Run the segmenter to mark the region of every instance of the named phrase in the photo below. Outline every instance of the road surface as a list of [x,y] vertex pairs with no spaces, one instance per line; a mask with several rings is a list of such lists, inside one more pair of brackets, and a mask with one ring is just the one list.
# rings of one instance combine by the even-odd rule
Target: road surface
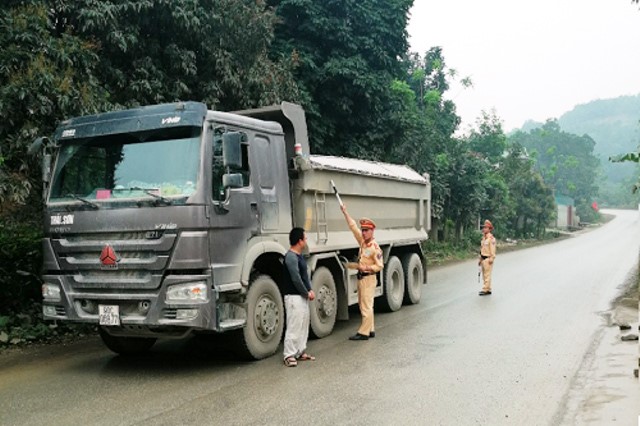
[[[599,382],[608,378],[597,372],[598,358],[633,352],[634,342],[610,352],[602,343],[619,338],[610,326],[610,304],[639,265],[640,225],[637,211],[616,211],[617,218],[602,227],[556,243],[498,255],[494,268],[494,295],[478,297],[477,263],[469,261],[430,270],[421,305],[405,306],[397,313],[376,315],[377,337],[366,342],[347,341],[358,325],[357,312],[349,322],[339,322],[331,336],[309,342],[309,351],[317,357],[316,362],[301,362],[297,368],[284,368],[280,354],[258,362],[239,362],[213,342],[201,339],[161,342],[145,357],[130,359],[114,356],[94,337],[64,346],[47,346],[0,355],[0,425],[68,425],[73,424],[122,425],[300,425],[520,425],[601,424],[636,425],[639,401],[632,363],[615,379],[632,388],[631,393],[621,394]],[[609,412],[598,398],[603,394],[622,409]]]

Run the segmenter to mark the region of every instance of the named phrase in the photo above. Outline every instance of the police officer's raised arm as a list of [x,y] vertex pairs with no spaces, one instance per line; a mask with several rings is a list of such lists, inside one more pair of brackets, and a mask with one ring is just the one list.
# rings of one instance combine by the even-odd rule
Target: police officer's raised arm
[[357,224],[353,218],[349,214],[346,209],[346,205],[342,204],[340,207],[344,215],[348,225],[359,245],[361,245],[364,240],[361,232]]

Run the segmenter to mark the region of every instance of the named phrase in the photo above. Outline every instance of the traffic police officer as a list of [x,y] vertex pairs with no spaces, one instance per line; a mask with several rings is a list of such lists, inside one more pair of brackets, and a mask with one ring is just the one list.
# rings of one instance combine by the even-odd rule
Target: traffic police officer
[[492,294],[491,285],[491,278],[493,263],[496,257],[496,240],[491,232],[494,228],[492,224],[489,220],[485,220],[484,225],[482,229],[483,237],[481,241],[480,254],[478,263],[482,270],[483,281],[483,285],[482,289],[479,293],[480,296],[490,295]]
[[373,302],[375,289],[377,282],[376,274],[383,269],[382,250],[374,239],[373,235],[376,225],[371,219],[365,218],[360,219],[360,229],[348,213],[345,206],[341,204],[341,209],[349,227],[360,246],[358,258],[358,301],[362,319],[360,327],[355,335],[348,338],[351,340],[366,340],[375,337],[374,324]]

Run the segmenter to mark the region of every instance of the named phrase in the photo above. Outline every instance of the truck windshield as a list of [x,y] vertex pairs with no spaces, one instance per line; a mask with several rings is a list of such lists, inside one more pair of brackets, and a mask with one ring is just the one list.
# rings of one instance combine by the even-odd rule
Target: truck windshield
[[143,134],[111,135],[77,141],[61,146],[53,177],[49,202],[86,202],[90,200],[108,201],[128,198],[162,200],[185,198],[195,192],[199,165],[200,141],[200,128],[173,128],[168,135],[166,128],[161,134],[148,133]]

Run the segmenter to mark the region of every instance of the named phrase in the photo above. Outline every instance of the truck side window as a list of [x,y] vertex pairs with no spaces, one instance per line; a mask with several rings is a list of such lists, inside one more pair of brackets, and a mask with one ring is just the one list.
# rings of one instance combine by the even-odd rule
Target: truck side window
[[212,198],[217,201],[221,201],[225,200],[227,195],[223,183],[223,175],[230,173],[237,173],[242,175],[243,186],[248,187],[250,183],[249,153],[248,136],[243,133],[241,149],[242,151],[242,166],[238,169],[229,169],[224,167],[223,160],[223,149],[222,136],[225,132],[234,130],[221,127],[217,127],[214,131],[213,141],[212,172]]

